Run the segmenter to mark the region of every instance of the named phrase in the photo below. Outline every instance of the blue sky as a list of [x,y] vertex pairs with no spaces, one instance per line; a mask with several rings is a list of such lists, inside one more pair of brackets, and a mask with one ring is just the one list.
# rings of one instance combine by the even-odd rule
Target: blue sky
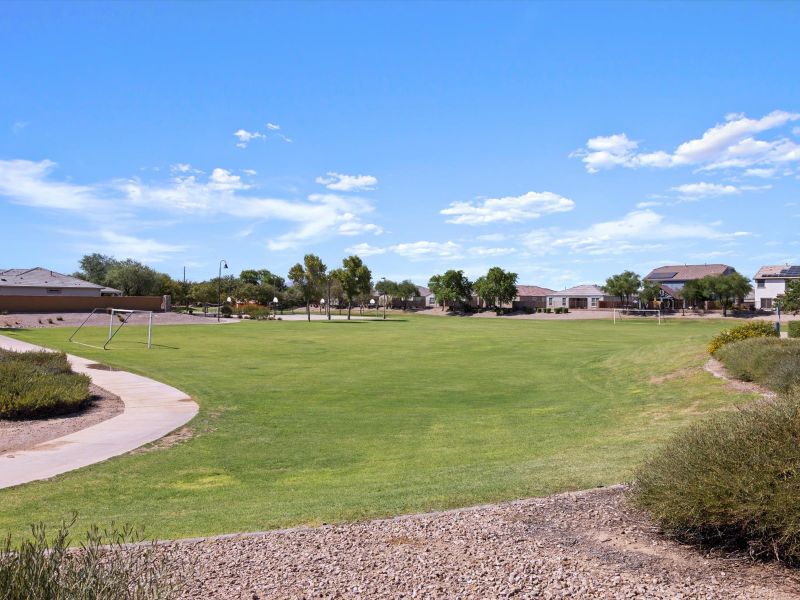
[[724,262],[751,276],[761,264],[800,263],[800,57],[796,43],[800,4],[792,3],[306,3],[23,3],[0,5],[0,216],[3,225],[0,267],[43,266],[72,273],[82,254],[95,251],[138,259],[172,275],[196,280],[213,277],[221,257],[234,269],[267,268],[283,274],[308,251],[334,266],[350,253],[361,254],[376,276],[425,282],[431,274],[460,267],[474,278],[496,264],[519,273],[521,282],[557,288],[599,281],[628,267],[642,274],[659,264]]

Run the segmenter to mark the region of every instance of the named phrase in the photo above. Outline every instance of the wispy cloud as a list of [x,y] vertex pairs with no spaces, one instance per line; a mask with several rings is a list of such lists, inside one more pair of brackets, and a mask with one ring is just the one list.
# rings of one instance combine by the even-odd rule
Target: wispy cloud
[[576,204],[572,200],[551,192],[535,192],[531,191],[522,195],[488,199],[472,202],[454,202],[447,208],[440,211],[441,214],[451,217],[446,222],[456,224],[479,225],[498,222],[521,222],[538,218],[543,215],[573,210]]
[[376,177],[369,175],[348,175],[330,171],[324,176],[317,177],[315,181],[320,184],[331,190],[347,192],[373,190],[378,182]]
[[293,143],[292,139],[282,133],[280,125],[274,123],[268,122],[265,127],[265,131],[260,131],[256,130],[250,131],[246,129],[239,129],[232,134],[238,139],[236,146],[240,148],[247,148],[251,141],[260,139],[265,140],[270,138],[279,139],[287,143]]
[[616,167],[637,168],[643,167],[664,168],[683,166],[693,166],[701,170],[756,167],[767,168],[800,161],[800,147],[792,140],[785,136],[770,140],[756,139],[757,134],[783,127],[789,123],[800,120],[800,113],[776,110],[758,119],[749,118],[742,114],[726,114],[725,122],[717,124],[705,131],[701,137],[684,142],[671,152],[661,150],[650,152],[639,152],[640,142],[629,138],[625,133],[590,138],[584,148],[574,151],[571,156],[581,158],[588,172],[592,173]]

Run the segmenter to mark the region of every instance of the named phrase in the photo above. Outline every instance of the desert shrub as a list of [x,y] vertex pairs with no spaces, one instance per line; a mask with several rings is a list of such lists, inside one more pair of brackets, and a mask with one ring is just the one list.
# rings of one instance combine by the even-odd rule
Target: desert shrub
[[227,304],[223,304],[220,308],[219,310],[221,315],[225,317],[230,317],[232,313],[232,309],[230,305]]
[[718,350],[715,356],[721,361],[732,376],[740,380],[757,382],[777,392],[786,392],[800,382],[800,340],[784,340],[771,337],[769,338],[753,338],[740,341],[724,346]]
[[733,342],[755,337],[779,337],[773,325],[765,321],[759,321],[750,322],[731,328],[720,331],[711,341],[708,346],[708,352],[713,355],[722,347]]
[[242,309],[242,313],[249,315],[252,319],[261,320],[268,319],[272,311],[268,307],[258,306],[247,306]]
[[28,352],[20,353],[0,350],[0,418],[36,418],[69,412],[78,408],[89,396],[89,377],[72,372],[65,354],[50,352]]
[[568,307],[564,307],[562,311],[564,313],[569,313],[569,309]]
[[790,321],[788,324],[788,337],[792,338],[796,338],[800,337],[800,321]]
[[77,547],[70,549],[70,529],[74,523],[74,518],[68,523],[64,522],[51,538],[43,524],[32,526],[31,536],[22,540],[12,540],[10,534],[0,545],[0,598],[11,600],[164,600],[177,597],[187,571],[192,565],[179,563],[174,553],[165,547],[147,544],[130,547],[125,544],[141,542],[141,537],[129,526],[100,531],[98,527],[92,527]]
[[775,558],[792,565],[800,565],[800,443],[800,393],[794,391],[778,400],[760,402],[738,410],[719,414],[679,432],[636,471],[631,497],[633,503],[651,515],[667,533],[679,539],[705,546],[746,549],[755,557]]

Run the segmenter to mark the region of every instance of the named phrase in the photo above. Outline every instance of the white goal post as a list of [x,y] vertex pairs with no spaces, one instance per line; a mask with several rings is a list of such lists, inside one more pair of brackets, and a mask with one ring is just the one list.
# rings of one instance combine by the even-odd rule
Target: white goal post
[[[152,333],[153,311],[109,308],[95,308],[70,336],[68,341],[78,344],[99,349],[107,350],[110,343],[123,326],[127,324],[130,318],[135,314],[143,314],[148,316],[147,345],[148,350],[152,348]],[[99,313],[106,313],[109,315],[108,326],[108,332],[105,341],[102,346],[98,346],[74,340],[79,331],[85,326],[94,315]],[[115,329],[115,324],[114,319],[116,315],[118,318],[118,324]]]
[[654,309],[622,308],[623,309],[615,308],[613,311],[613,320],[615,325],[618,321],[634,319],[657,319],[657,324],[662,325],[662,314],[660,310]]

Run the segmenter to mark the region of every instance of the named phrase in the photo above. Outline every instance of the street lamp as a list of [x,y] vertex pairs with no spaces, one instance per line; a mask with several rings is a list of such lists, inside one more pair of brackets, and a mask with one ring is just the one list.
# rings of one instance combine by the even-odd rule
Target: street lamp
[[[374,298],[371,298],[369,302],[370,306],[373,307],[374,307],[376,303]],[[376,317],[377,315],[377,306],[376,308]]]
[[225,259],[221,259],[219,264],[218,285],[218,298],[217,317],[218,323],[220,320],[220,315],[222,302],[221,297],[221,273],[223,266],[227,271],[228,265]]
[[321,315],[324,311],[325,307],[325,298],[322,298],[320,301],[320,313]]
[[274,312],[277,312],[278,306],[278,298],[274,296],[272,302],[274,306]]

